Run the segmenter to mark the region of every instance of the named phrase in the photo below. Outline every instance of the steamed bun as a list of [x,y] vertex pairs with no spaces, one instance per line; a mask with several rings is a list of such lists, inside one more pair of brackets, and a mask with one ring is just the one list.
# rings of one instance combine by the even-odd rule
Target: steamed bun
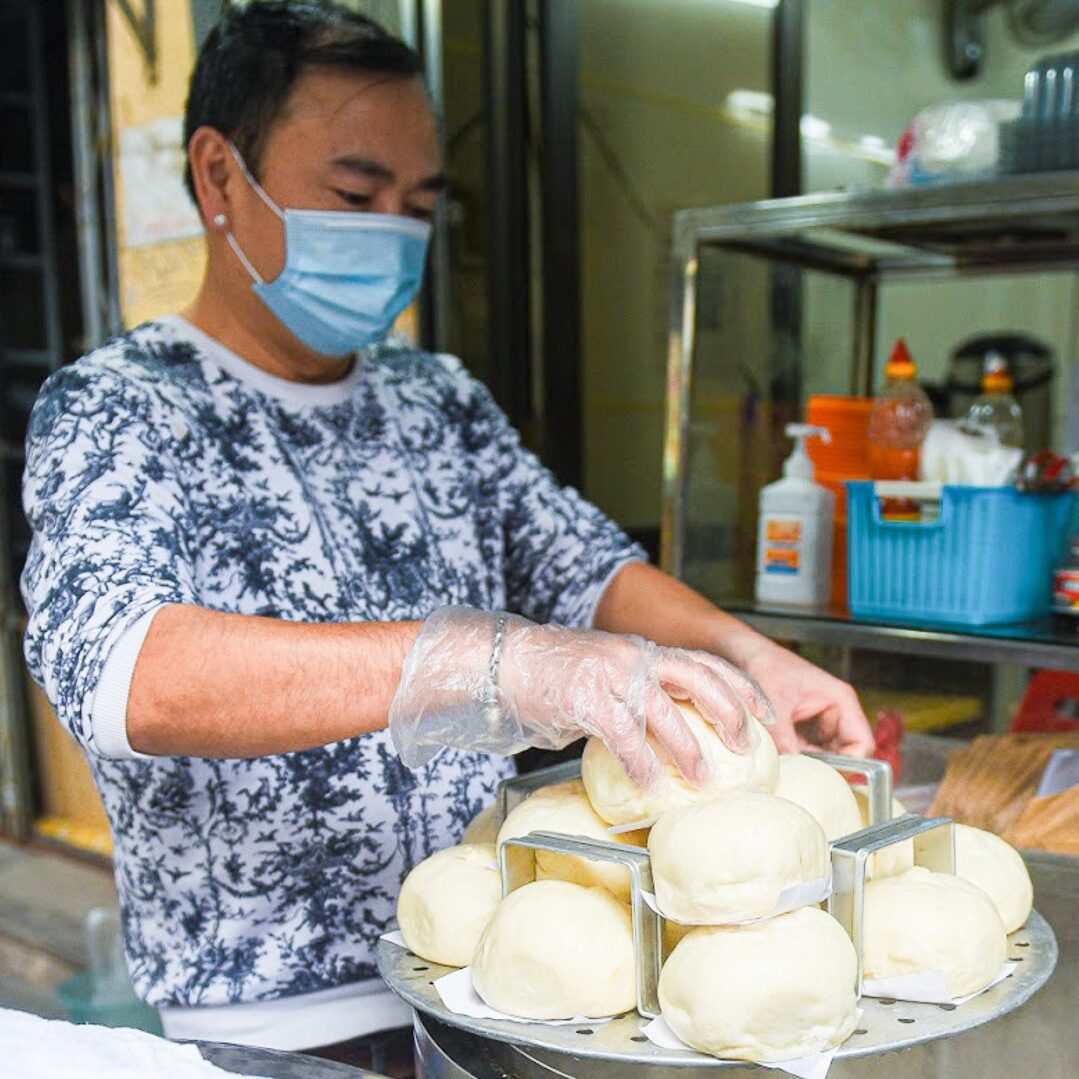
[[805,754],[781,755],[778,762],[778,783],[774,792],[776,796],[786,799],[806,809],[820,824],[828,840],[833,841],[858,831],[863,827],[858,804],[850,785],[838,771],[825,763]]
[[770,1062],[813,1055],[841,1044],[856,1026],[856,956],[852,943],[837,921],[818,908],[806,907],[750,926],[694,929],[679,942],[663,967],[659,983],[659,997],[665,1021],[684,1042],[699,1051],[730,1059]]
[[770,916],[783,889],[827,877],[830,866],[828,843],[817,821],[798,805],[773,795],[751,792],[733,792],[716,796],[710,802],[681,807],[662,816],[652,829],[648,841],[657,904],[665,916],[676,921],[705,925],[722,925]]
[[1030,875],[1020,854],[1009,843],[992,833],[956,822],[954,826],[955,835],[956,875],[981,889],[994,904],[1008,933],[1015,931],[1024,924],[1032,909],[1033,889]]
[[458,967],[467,965],[483,930],[502,897],[501,880],[494,847],[487,845],[458,845],[439,851],[417,865],[406,877],[401,888],[397,909],[398,923],[407,947],[417,955],[432,962]]
[[995,905],[983,891],[958,877],[916,867],[899,876],[876,879],[866,884],[863,929],[864,978],[875,979],[935,970],[940,972],[952,997],[961,997],[984,989],[999,973],[1007,952],[1007,935]]
[[461,839],[462,844],[496,844],[498,830],[496,805],[492,803],[479,812],[467,825]]
[[473,982],[478,995],[491,1007],[522,1018],[545,1020],[611,1016],[634,1008],[636,997],[633,941],[629,909],[603,889],[582,887],[566,881],[536,881],[512,892],[498,908],[483,933],[472,961]]
[[[607,825],[593,810],[580,779],[539,788],[510,812],[498,834],[498,843],[537,831],[546,831],[638,846],[644,846],[646,833],[638,831],[614,836],[609,834]],[[628,901],[630,894],[630,872],[624,867],[613,863],[576,856],[536,851],[536,878],[563,880],[589,887],[596,886],[604,887],[618,898]]]
[[679,806],[706,801],[718,793],[743,789],[770,792],[775,788],[778,772],[778,755],[773,739],[755,719],[748,717],[751,748],[744,754],[736,754],[725,746],[715,729],[694,707],[683,702],[675,702],[701,747],[712,768],[712,780],[705,788],[691,786],[653,742],[661,763],[658,779],[651,789],[644,791],[631,780],[614,754],[598,738],[588,740],[582,759],[582,778],[590,800],[598,815],[612,825],[625,824],[652,818]]

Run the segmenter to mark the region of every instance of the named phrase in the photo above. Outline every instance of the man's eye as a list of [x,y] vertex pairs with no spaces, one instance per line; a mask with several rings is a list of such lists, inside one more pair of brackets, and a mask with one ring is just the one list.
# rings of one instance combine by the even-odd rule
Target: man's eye
[[337,190],[336,193],[341,199],[350,205],[360,208],[365,208],[370,205],[372,198],[370,195],[342,190]]
[[433,220],[435,212],[433,208],[428,207],[408,206],[408,214],[420,220],[427,221]]

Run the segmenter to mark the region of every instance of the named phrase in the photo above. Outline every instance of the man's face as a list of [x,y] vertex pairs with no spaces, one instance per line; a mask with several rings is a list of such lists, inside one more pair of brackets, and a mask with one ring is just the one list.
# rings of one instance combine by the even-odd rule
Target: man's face
[[[300,77],[285,108],[265,142],[258,175],[263,187],[279,208],[387,213],[427,219],[432,216],[443,182],[436,126],[422,82],[415,78],[312,68]],[[284,225],[262,201],[237,169],[229,186],[232,228],[242,248],[267,282],[274,279],[285,266]]]

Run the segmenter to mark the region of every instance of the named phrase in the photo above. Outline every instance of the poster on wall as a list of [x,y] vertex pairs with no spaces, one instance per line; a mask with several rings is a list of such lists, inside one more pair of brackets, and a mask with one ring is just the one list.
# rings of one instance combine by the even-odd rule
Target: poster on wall
[[125,247],[142,247],[201,235],[202,227],[198,214],[183,184],[182,116],[169,116],[124,129],[120,135],[120,170],[122,189]]

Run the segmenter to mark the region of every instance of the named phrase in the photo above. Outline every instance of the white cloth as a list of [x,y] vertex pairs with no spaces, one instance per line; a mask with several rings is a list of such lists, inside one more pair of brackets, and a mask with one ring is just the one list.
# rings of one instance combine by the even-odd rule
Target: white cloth
[[204,1060],[195,1046],[173,1043],[139,1030],[73,1024],[65,1021],[53,1020],[14,1010],[0,1009],[0,1046],[4,1052],[0,1071],[6,1079],[58,1079],[69,1076],[81,1079],[223,1079],[236,1073],[227,1072]]

